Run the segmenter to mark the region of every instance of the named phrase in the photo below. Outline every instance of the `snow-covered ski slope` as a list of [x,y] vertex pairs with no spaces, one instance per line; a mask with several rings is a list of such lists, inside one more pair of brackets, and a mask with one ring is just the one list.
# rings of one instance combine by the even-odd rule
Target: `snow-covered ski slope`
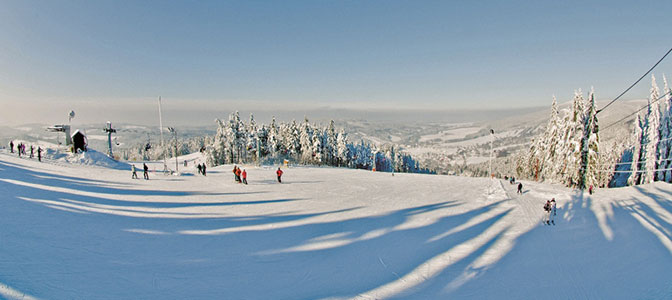
[[[151,180],[132,180],[130,171],[84,165],[19,158],[0,151],[0,299],[447,299],[670,299],[672,292],[672,187],[664,182],[641,187],[601,190],[591,196],[557,186],[524,181],[524,195],[517,195],[515,186],[504,181],[464,177],[379,173],[349,169],[294,167],[284,169],[283,184],[275,182],[275,167],[241,166],[248,171],[249,186],[234,183],[231,165],[209,168],[207,176],[194,175],[193,158],[182,177],[150,173]],[[555,226],[541,225],[543,203],[552,196],[559,202]]]

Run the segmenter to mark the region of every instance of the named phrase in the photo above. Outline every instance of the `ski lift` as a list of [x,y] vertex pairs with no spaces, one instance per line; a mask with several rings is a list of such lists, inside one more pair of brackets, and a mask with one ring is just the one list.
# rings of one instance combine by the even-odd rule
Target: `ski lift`
[[149,133],[147,133],[147,137],[148,139],[146,144],[144,148],[144,149],[146,152],[150,150],[152,148],[151,143],[151,138]]

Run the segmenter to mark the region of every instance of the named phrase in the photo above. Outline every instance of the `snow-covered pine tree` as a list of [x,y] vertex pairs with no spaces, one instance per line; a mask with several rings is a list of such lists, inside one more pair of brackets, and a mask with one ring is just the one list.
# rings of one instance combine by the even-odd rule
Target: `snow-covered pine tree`
[[553,100],[551,108],[551,114],[545,133],[545,143],[544,160],[544,165],[541,178],[552,181],[556,180],[556,173],[559,168],[557,167],[558,159],[556,151],[559,143],[560,133],[560,118],[557,106],[557,101],[555,96],[553,96]]
[[662,174],[659,173],[659,180],[663,180],[667,182],[672,182],[672,170],[667,170],[672,168],[672,98],[672,94],[665,75],[663,75],[664,87],[664,93],[663,104],[661,108],[663,116],[661,122],[661,131],[658,155],[660,160],[659,169],[663,169]]
[[246,127],[246,133],[244,137],[245,141],[245,145],[246,161],[256,161],[257,155],[256,153],[257,149],[257,143],[258,139],[257,135],[257,126],[252,113],[250,113],[250,117],[249,122]]
[[228,153],[230,142],[227,140],[228,136],[228,126],[218,119],[216,119],[217,129],[212,146],[208,150],[206,157],[206,161],[209,165],[214,166],[224,164],[228,162],[228,157],[230,157],[230,153]]
[[347,145],[348,144],[347,139],[347,135],[344,130],[345,129],[341,129],[338,134],[336,142],[337,155],[337,159],[338,165],[339,166],[347,165],[348,161],[349,153],[349,149]]
[[660,116],[659,105],[656,101],[659,96],[659,90],[654,75],[652,75],[652,83],[650,96],[648,100],[648,109],[646,117],[646,127],[643,133],[645,137],[645,142],[642,147],[644,156],[643,157],[643,170],[642,177],[640,181],[643,184],[650,183],[655,180],[655,172],[657,165],[657,147],[659,139]]
[[571,138],[573,134],[574,127],[571,122],[572,116],[571,110],[567,109],[563,109],[561,114],[562,116],[559,122],[558,144],[556,146],[556,151],[557,163],[555,166],[555,176],[554,181],[567,184],[567,174],[570,170],[567,160],[571,153]]
[[632,137],[633,135],[633,145],[631,153],[632,153],[630,170],[632,171],[631,175],[627,180],[627,184],[631,186],[639,184],[640,172],[640,162],[642,143],[643,133],[642,126],[643,122],[639,114],[637,114],[635,122]]
[[324,159],[323,136],[324,133],[318,128],[317,127],[313,133],[312,140],[312,144],[313,162],[318,164],[320,165],[324,163]]
[[331,120],[328,126],[325,131],[324,138],[324,152],[326,155],[325,159],[326,159],[327,164],[332,165],[336,165],[336,159],[337,155],[336,146],[336,141],[337,137],[334,120]]
[[258,140],[257,141],[257,146],[259,153],[259,157],[262,158],[267,156],[268,154],[268,131],[265,125],[261,124],[263,125],[257,129],[256,135]]
[[298,159],[301,154],[301,147],[300,140],[299,127],[295,120],[292,120],[288,127],[288,133],[287,131],[288,137],[287,148],[291,157],[294,159]]
[[572,127],[570,136],[568,136],[569,140],[569,155],[566,157],[568,166],[567,171],[566,183],[568,186],[575,187],[581,182],[582,173],[581,169],[582,143],[584,136],[585,101],[581,89],[580,88],[575,94],[572,107],[572,113],[569,125]]
[[300,160],[303,164],[308,164],[312,162],[313,157],[312,148],[313,148],[312,143],[313,142],[312,137],[313,132],[308,120],[307,117],[304,117],[304,122],[301,123],[299,127],[300,133],[299,139],[301,151]]
[[584,189],[591,186],[598,186],[599,184],[600,173],[599,146],[598,123],[596,114],[597,112],[595,105],[594,90],[591,89],[589,96],[589,102],[584,119],[584,127],[583,131],[584,135],[582,142],[582,158],[580,163],[583,174],[583,176],[579,182],[579,188]]
[[268,148],[269,154],[271,158],[275,158],[277,154],[279,149],[279,145],[278,134],[279,132],[275,117],[273,115],[272,120],[268,132]]

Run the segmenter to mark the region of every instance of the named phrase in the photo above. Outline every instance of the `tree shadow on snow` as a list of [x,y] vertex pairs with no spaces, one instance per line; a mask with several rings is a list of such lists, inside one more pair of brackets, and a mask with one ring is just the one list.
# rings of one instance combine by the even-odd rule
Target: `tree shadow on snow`
[[[105,182],[83,178],[67,176],[55,176],[52,174],[41,172],[30,169],[17,166],[6,162],[0,161],[0,165],[13,174],[19,174],[17,177],[8,179],[39,184],[54,187],[59,187],[95,193],[122,195],[157,196],[182,196],[205,195],[235,195],[253,193],[264,193],[262,192],[234,193],[218,193],[204,192],[182,191],[143,190],[141,189],[128,189],[111,187]],[[125,186],[129,187],[133,185],[126,182]]]
[[[453,291],[449,295],[456,298],[487,298],[498,295],[513,299],[536,298],[540,297],[552,299],[570,299],[619,298],[624,299],[647,298],[665,298],[669,293],[669,269],[672,265],[671,253],[651,231],[645,228],[633,215],[630,207],[595,202],[594,197],[586,197],[579,191],[564,205],[566,213],[559,213],[556,217],[562,217],[562,222],[555,226],[539,226],[519,237],[516,248],[485,272],[468,282],[460,289]],[[602,220],[597,216],[605,214],[606,218]],[[647,214],[655,214],[649,210],[645,210]]]
[[[398,279],[424,262],[479,235],[509,212],[503,211],[449,235],[445,233],[473,218],[491,211],[502,203],[496,203],[457,215],[443,217],[428,225],[407,228],[399,227],[415,216],[460,205],[451,201],[399,210],[387,214],[274,228],[278,224],[345,212],[358,208],[306,214],[287,213],[191,219],[179,219],[117,216],[105,213],[75,214],[69,211],[54,210],[45,204],[26,201],[22,198],[43,198],[58,202],[76,201],[94,204],[111,204],[116,200],[83,196],[0,182],[0,189],[16,189],[16,197],[5,199],[5,205],[0,213],[0,226],[20,230],[7,233],[0,248],[9,256],[0,265],[6,274],[31,274],[32,281],[20,282],[10,281],[17,289],[29,291],[36,297],[61,298],[93,298],[102,294],[114,298],[181,298],[312,299],[335,296],[351,297]],[[186,230],[207,230],[221,228],[231,229],[229,233],[209,235],[180,234]],[[464,259],[464,263],[472,260],[489,247],[490,242]],[[273,199],[265,204],[271,204],[275,201],[295,201],[301,199]],[[133,205],[120,205],[117,209],[132,209]],[[265,228],[244,229],[258,224]],[[131,233],[127,229],[141,229]]]

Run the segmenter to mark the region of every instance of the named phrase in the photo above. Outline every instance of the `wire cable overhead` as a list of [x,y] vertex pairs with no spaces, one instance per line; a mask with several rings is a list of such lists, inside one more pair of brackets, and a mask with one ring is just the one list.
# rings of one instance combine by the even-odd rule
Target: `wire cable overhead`
[[596,115],[603,111],[604,110],[624,95],[631,89],[636,85],[645,77],[657,67],[672,51],[672,48],[670,48],[651,68],[636,81],[631,85],[628,88],[602,108],[598,110],[597,109]]

